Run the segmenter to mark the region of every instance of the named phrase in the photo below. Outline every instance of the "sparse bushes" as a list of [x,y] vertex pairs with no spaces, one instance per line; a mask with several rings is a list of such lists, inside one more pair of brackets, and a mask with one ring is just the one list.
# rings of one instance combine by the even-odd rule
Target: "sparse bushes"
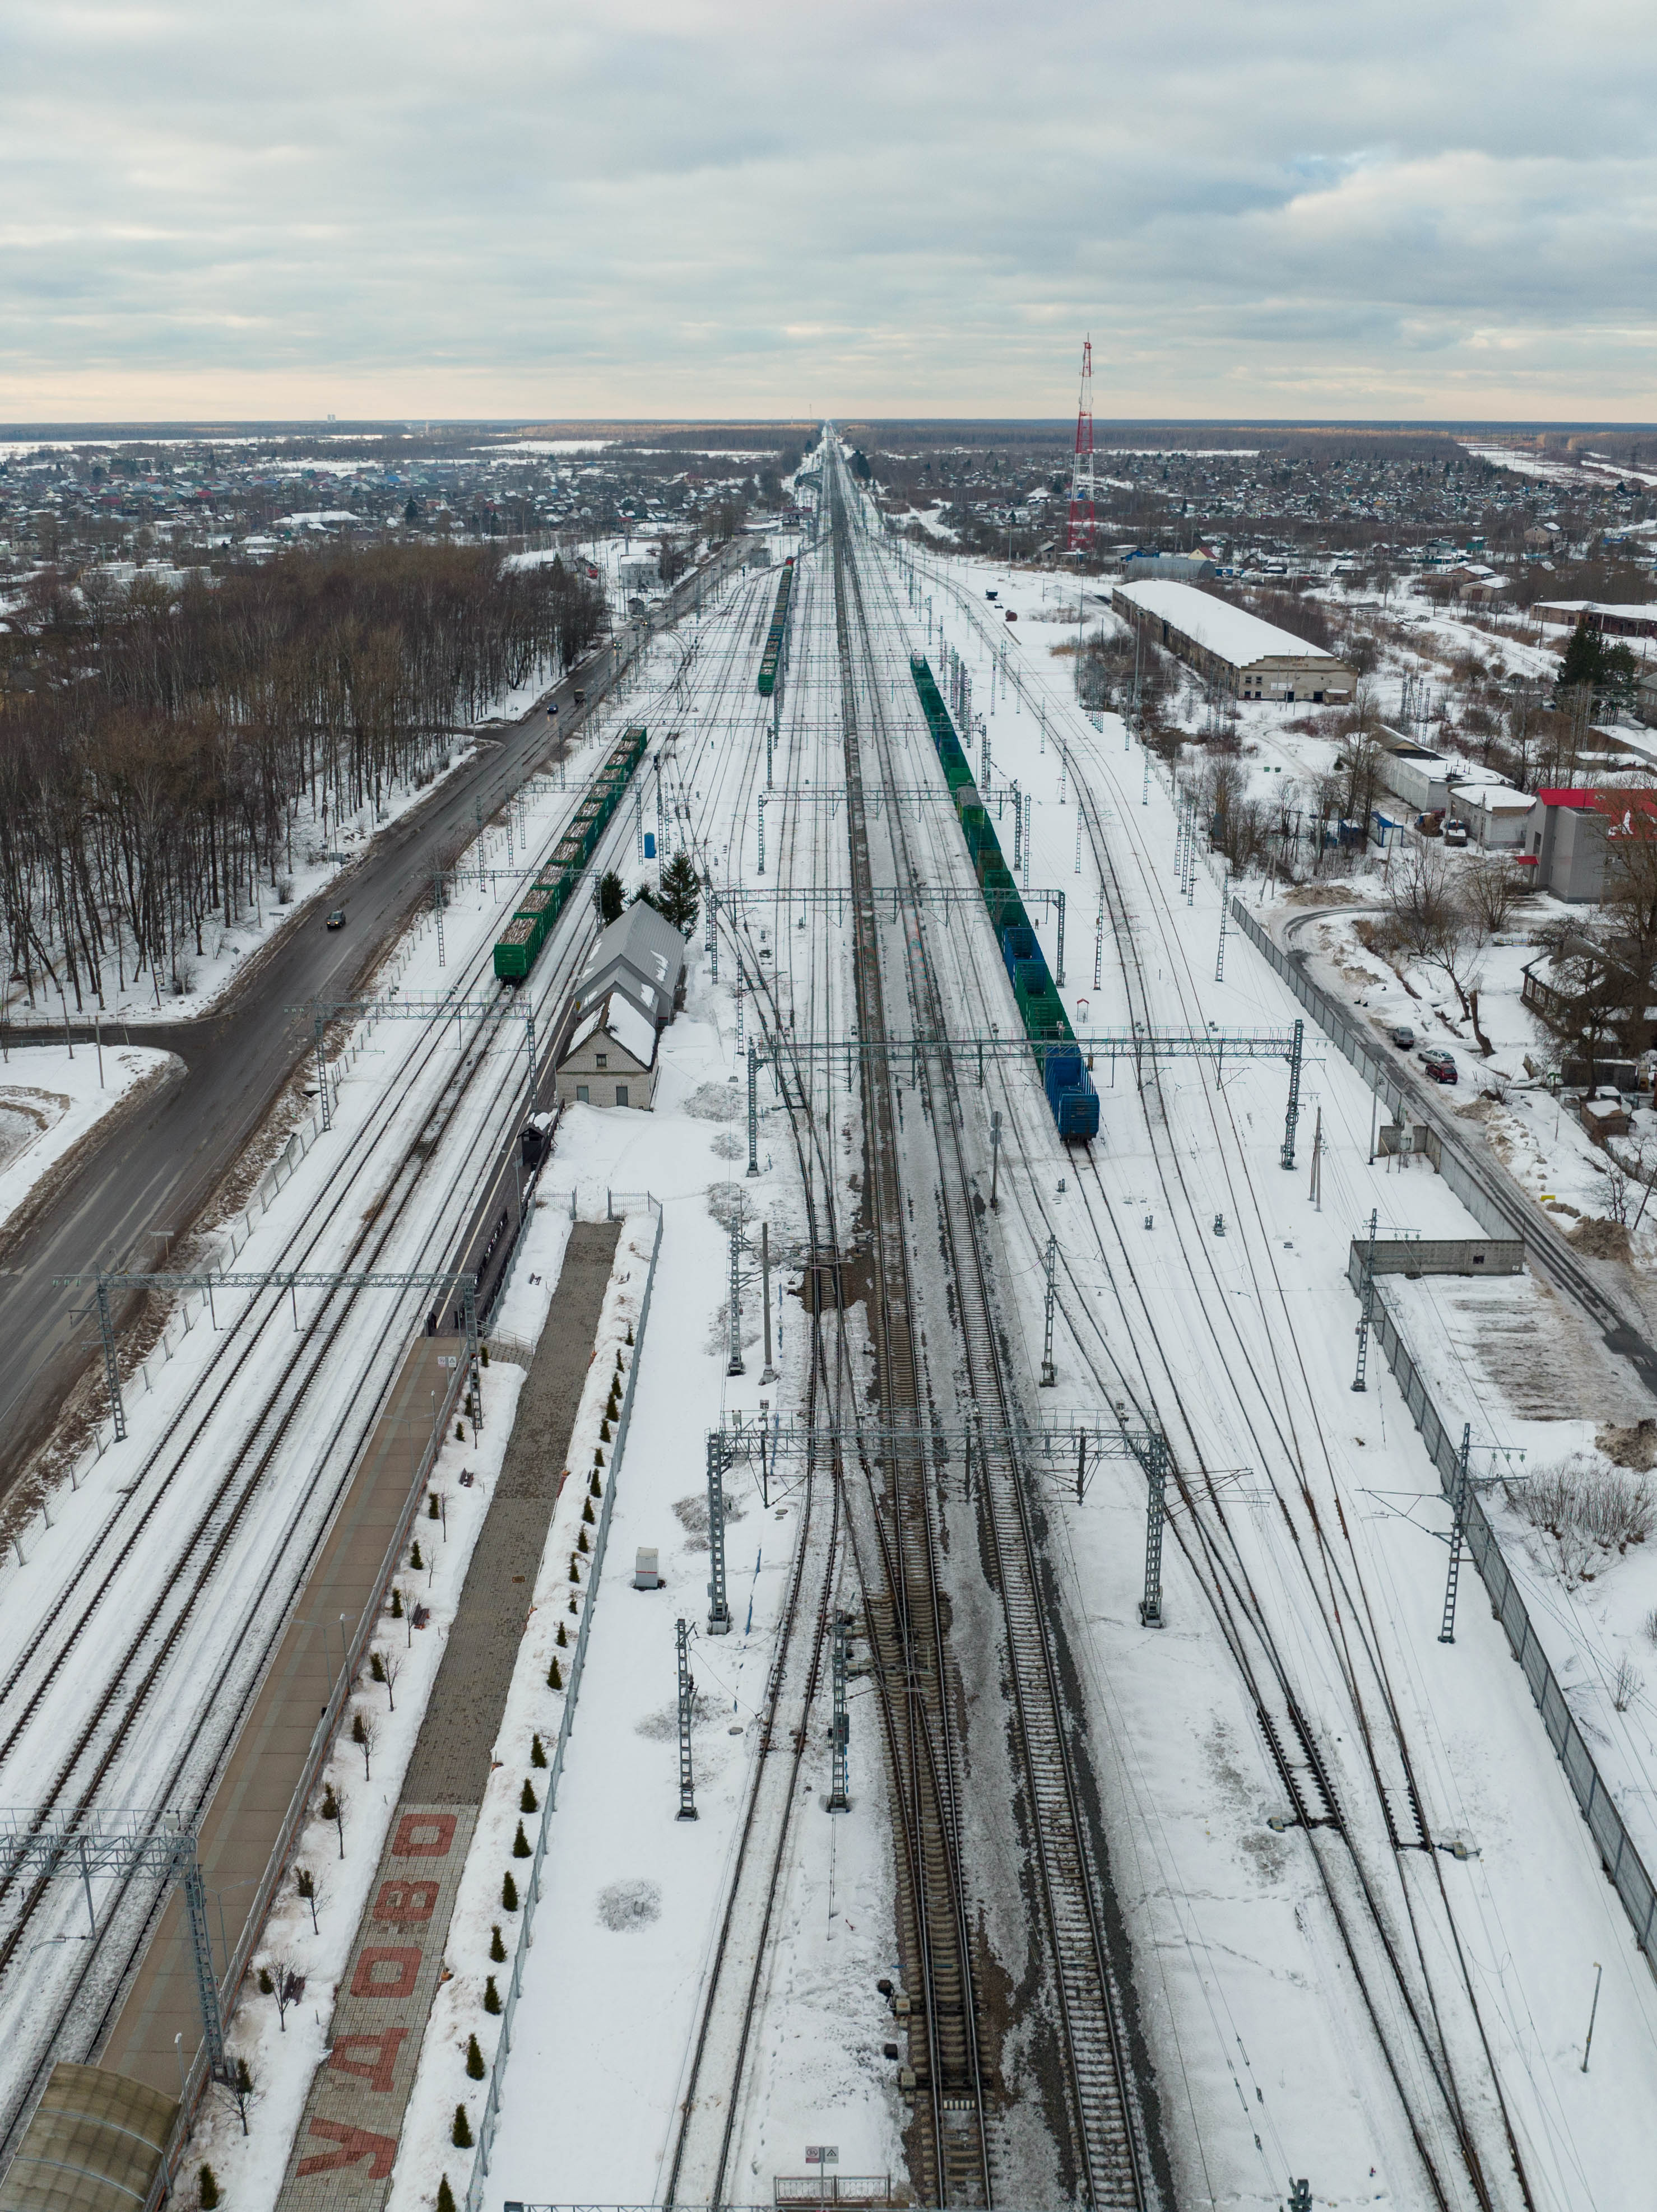
[[1657,1524],[1657,1497],[1646,1476],[1603,1466],[1588,1455],[1578,1453],[1550,1469],[1539,1470],[1526,1486],[1513,1492],[1514,1510],[1552,1546],[1558,1571],[1569,1588],[1592,1577],[1597,1562],[1623,1555],[1631,1545],[1644,1542]]

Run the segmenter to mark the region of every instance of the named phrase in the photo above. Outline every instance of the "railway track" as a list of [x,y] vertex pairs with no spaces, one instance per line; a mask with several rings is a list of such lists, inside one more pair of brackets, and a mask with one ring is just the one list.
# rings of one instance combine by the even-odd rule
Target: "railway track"
[[[1019,1780],[1026,1799],[1023,1826],[1037,1880],[1038,1927],[1048,1972],[1065,2090],[1066,2155],[1077,2197],[1093,2205],[1140,2207],[1149,2202],[1139,2114],[1132,2100],[1117,1990],[1102,1925],[1100,1878],[1079,1797],[1069,1715],[1057,1679],[1019,1440],[1022,1415],[1003,1369],[964,1144],[963,1115],[955,1071],[947,1054],[924,1057],[921,1080],[937,1158],[941,1235],[960,1340],[966,1398],[977,1407],[978,1513],[1003,1624]],[[870,724],[886,781],[899,782],[886,702],[899,694],[892,667],[877,660],[855,539],[847,542],[843,487],[835,480],[837,574],[846,610],[845,629],[857,632]],[[903,928],[908,995],[917,1033],[948,1034],[923,910],[910,896]],[[888,811],[896,879],[911,894],[917,878],[905,823]],[[884,1061],[866,1054],[875,1112],[890,1084]],[[848,729],[848,793],[858,781],[859,746]],[[973,2084],[982,2128],[985,2084]],[[886,624],[895,635],[902,627],[893,608]],[[848,700],[856,689],[847,669]]]
[[[1416,1782],[1416,1763],[1391,1683],[1380,1630],[1340,1505],[1310,1380],[1301,1367],[1293,1388],[1276,1346],[1246,1344],[1199,1226],[1212,1204],[1194,1191],[1159,1071],[1148,1079],[1147,1119],[1165,1200],[1180,1227],[1180,1252],[1215,1364],[1291,1539],[1290,1556],[1325,1634],[1332,1680],[1362,1752],[1366,1801],[1343,1802],[1330,1785],[1307,1693],[1297,1685],[1246,1554],[1240,1517],[1216,1486],[1202,1449],[1203,1428],[1158,1336],[1157,1316],[1094,1160],[1085,1172],[1088,1220],[1139,1364],[1134,1376],[1075,1337],[1077,1354],[1110,1393],[1186,1439],[1173,1470],[1183,1508],[1172,1532],[1227,1641],[1255,1706],[1264,1741],[1307,1832],[1321,1882],[1435,2203],[1533,2202],[1532,2189]],[[1130,1019],[1152,1018],[1143,960],[1090,779],[1077,774],[1080,753],[1049,723],[1078,790],[1111,922]],[[1237,1129],[1210,1093],[1203,1093],[1213,1155],[1222,1164],[1229,1218],[1245,1229],[1249,1267],[1261,1311],[1271,1302],[1270,1243]],[[1176,957],[1175,978],[1188,1022],[1200,1016]],[[1449,2020],[1457,2015],[1461,2048],[1480,2055],[1471,2069],[1452,2053]],[[1137,852],[1146,908],[1155,908],[1153,873]],[[1295,1425],[1297,1398],[1314,1434],[1304,1447]],[[1307,1767],[1321,1777],[1317,1796],[1306,1801]],[[1321,1457],[1325,1485],[1314,1492],[1311,1464]]]

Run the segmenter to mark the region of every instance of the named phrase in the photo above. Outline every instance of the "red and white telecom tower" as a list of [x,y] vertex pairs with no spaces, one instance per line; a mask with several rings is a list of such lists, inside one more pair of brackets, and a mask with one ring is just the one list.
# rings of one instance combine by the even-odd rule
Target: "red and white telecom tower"
[[1084,342],[1066,549],[1071,552],[1093,550],[1095,523],[1092,392],[1091,335]]

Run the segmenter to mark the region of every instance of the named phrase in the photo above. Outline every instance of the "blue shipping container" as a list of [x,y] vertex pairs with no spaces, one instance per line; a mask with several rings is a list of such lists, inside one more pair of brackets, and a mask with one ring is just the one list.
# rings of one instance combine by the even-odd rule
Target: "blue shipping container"
[[1002,958],[1010,975],[1014,975],[1017,964],[1041,958],[1040,951],[1033,929],[1026,926],[1014,925],[1002,932]]
[[1068,1090],[1060,1096],[1055,1104],[1055,1115],[1061,1138],[1068,1139],[1091,1140],[1098,1133],[1100,1116],[1100,1102],[1098,1095],[1084,1071],[1083,1082],[1086,1087]]
[[645,831],[643,838],[643,851],[645,859],[651,860],[655,857],[655,836],[654,832]]

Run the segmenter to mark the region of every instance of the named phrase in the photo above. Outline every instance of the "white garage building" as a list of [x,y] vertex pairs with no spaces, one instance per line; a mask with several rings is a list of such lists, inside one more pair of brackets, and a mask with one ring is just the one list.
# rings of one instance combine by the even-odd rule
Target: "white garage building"
[[1112,586],[1112,608],[1130,625],[1185,661],[1208,681],[1229,690],[1237,698],[1324,704],[1349,702],[1355,687],[1356,672],[1331,653],[1191,585],[1179,582],[1150,582]]

